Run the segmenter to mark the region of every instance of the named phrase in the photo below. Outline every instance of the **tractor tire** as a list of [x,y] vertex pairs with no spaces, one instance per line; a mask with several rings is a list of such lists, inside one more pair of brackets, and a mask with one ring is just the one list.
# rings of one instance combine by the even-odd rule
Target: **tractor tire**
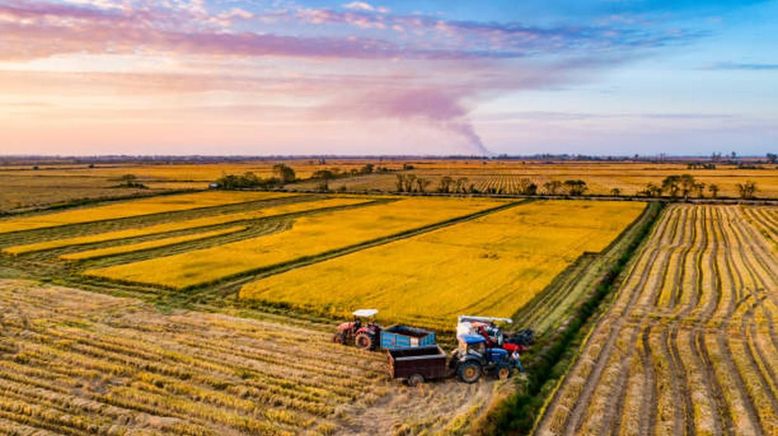
[[373,338],[368,334],[363,332],[358,334],[355,338],[355,346],[358,348],[368,350],[373,350],[375,345]]
[[470,384],[477,382],[480,378],[482,374],[482,370],[480,365],[476,362],[471,361],[467,361],[459,365],[457,369],[457,375],[460,380],[465,383]]
[[337,334],[334,334],[332,339],[333,343],[340,344],[345,344],[345,335],[339,333],[335,333]]
[[507,380],[512,375],[512,371],[510,367],[506,366],[501,366],[496,369],[495,374],[496,378],[500,380]]
[[424,377],[420,374],[412,374],[411,376],[407,378],[406,383],[407,381],[408,386],[413,387],[415,387],[423,383],[424,383]]

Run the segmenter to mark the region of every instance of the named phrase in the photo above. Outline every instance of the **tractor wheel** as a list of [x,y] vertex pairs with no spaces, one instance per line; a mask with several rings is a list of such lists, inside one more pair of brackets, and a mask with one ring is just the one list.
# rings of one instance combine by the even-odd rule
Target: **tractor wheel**
[[423,383],[424,381],[424,377],[420,374],[412,374],[409,378],[408,376],[407,382],[408,386],[413,387],[417,386]]
[[357,348],[368,350],[372,350],[374,346],[373,339],[369,334],[365,333],[359,333],[355,339],[355,344]]
[[500,380],[504,380],[508,379],[511,375],[511,371],[510,367],[504,366],[500,366],[502,367],[497,368],[495,376]]
[[471,384],[476,382],[480,379],[482,371],[481,372],[481,367],[478,363],[471,361],[462,363],[457,370],[457,374],[460,380],[465,383]]
[[345,335],[341,333],[338,333],[334,334],[332,339],[333,343],[341,344],[345,344]]

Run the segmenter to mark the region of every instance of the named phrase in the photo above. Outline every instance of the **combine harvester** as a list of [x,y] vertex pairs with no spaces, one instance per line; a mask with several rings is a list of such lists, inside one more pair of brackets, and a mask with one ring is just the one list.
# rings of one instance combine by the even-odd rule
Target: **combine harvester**
[[389,364],[389,372],[393,378],[405,380],[410,387],[426,381],[448,378],[456,375],[459,380],[466,383],[475,383],[484,375],[488,374],[498,379],[506,379],[512,376],[514,370],[524,371],[520,359],[520,352],[526,351],[535,340],[532,330],[525,329],[507,338],[497,323],[511,324],[512,320],[508,318],[469,316],[459,316],[457,326],[458,347],[449,356],[435,341],[435,333],[411,327],[397,325],[384,329],[376,324],[373,318],[378,311],[361,309],[354,312],[354,321],[341,324],[334,337],[335,342],[346,344],[353,342],[357,347],[370,350],[382,349],[386,350]]

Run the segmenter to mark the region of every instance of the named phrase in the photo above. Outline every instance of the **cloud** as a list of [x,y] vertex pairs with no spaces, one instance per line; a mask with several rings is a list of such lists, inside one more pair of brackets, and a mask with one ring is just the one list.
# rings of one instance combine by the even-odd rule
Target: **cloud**
[[[194,58],[217,64],[214,72],[147,74],[135,71],[116,74],[57,74],[47,77],[19,73],[15,79],[0,71],[0,79],[19,88],[50,94],[71,95],[71,90],[116,93],[124,96],[205,93],[243,93],[256,100],[287,98],[293,106],[314,112],[317,117],[345,120],[395,120],[432,126],[457,138],[470,154],[489,154],[472,121],[472,112],[482,103],[494,97],[524,90],[579,83],[590,80],[599,70],[643,56],[648,50],[685,43],[704,35],[698,31],[680,30],[628,20],[613,20],[599,24],[538,26],[516,21],[492,22],[449,20],[437,15],[402,15],[366,2],[354,1],[333,9],[287,6],[271,10],[215,8],[202,0],[178,0],[174,1],[128,0],[113,3],[103,0],[73,0],[66,2],[0,0],[0,61],[25,61],[55,56],[74,57],[114,55],[162,57],[182,66]],[[273,66],[272,71],[237,73],[236,65],[256,66],[267,58]]]
[[735,70],[758,71],[773,71],[778,70],[778,64],[766,63],[746,63],[726,62],[723,62],[705,67],[702,69],[711,70]]

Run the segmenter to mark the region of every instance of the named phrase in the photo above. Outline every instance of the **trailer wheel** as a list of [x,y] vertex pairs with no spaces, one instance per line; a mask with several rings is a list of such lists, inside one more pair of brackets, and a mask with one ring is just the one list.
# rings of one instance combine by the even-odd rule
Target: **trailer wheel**
[[481,376],[481,368],[479,364],[470,360],[459,365],[457,372],[459,379],[463,382],[470,384],[477,382]]
[[420,374],[412,374],[412,375],[408,377],[407,382],[408,386],[412,387],[416,387],[420,384],[424,383],[424,377]]
[[374,346],[373,339],[369,334],[363,332],[358,334],[355,339],[355,344],[357,348],[368,350],[372,350]]

